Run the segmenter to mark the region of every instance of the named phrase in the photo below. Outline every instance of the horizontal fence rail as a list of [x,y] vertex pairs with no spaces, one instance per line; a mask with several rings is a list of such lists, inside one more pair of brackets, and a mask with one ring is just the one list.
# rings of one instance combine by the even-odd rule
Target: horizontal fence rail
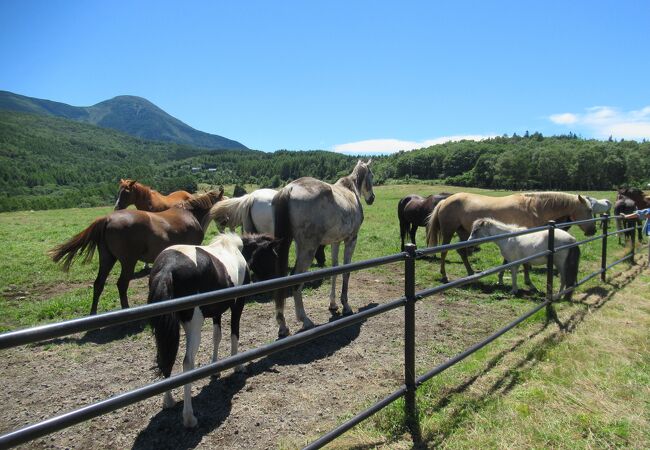
[[[554,247],[555,223],[516,232],[418,250],[411,243],[401,253],[227,289],[184,297],[154,304],[0,334],[0,350],[60,337],[75,333],[137,321],[160,315],[284,288],[337,275],[404,261],[405,265],[405,296],[300,333],[173,376],[22,428],[0,436],[0,448],[9,448],[107,413],[183,385],[237,366],[305,343],[398,308],[405,307],[405,383],[397,390],[326,434],[306,447],[310,449],[320,448],[401,397],[405,397],[406,419],[410,428],[416,421],[415,389],[423,383],[479,350],[544,308],[547,312],[547,321],[552,318],[562,327],[553,308],[553,301],[599,275],[604,280],[606,271],[627,260],[634,261],[634,239],[631,253],[608,265],[606,259],[607,237],[636,230],[636,226],[610,232],[607,231],[609,219],[622,217],[604,215],[598,218],[559,224],[564,226],[602,222],[602,234],[569,245]],[[547,257],[547,289],[546,300],[486,338],[420,376],[415,375],[415,302],[455,287],[459,287],[540,257]],[[542,252],[514,261],[441,285],[415,292],[415,260],[424,256],[459,249],[545,230],[549,231],[549,248]],[[602,240],[601,268],[559,293],[553,294],[552,259],[555,252],[595,241]]]

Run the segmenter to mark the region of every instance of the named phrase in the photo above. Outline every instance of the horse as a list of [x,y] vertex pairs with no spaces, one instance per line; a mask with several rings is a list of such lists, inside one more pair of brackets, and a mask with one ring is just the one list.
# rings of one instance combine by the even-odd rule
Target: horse
[[[149,281],[148,303],[152,304],[179,297],[242,285],[250,282],[249,268],[257,280],[275,278],[277,266],[277,251],[280,241],[268,235],[245,235],[240,237],[233,233],[218,234],[208,246],[182,245],[171,246],[162,251],[155,260]],[[231,309],[231,356],[238,353],[240,320],[246,298],[238,298],[150,318],[150,322],[155,338],[158,370],[165,379],[170,377],[178,351],[181,324],[186,334],[186,351],[183,363],[183,371],[193,370],[200,341],[202,324],[205,318],[213,318],[213,349],[212,362],[216,362],[221,335],[221,316],[226,310]],[[193,428],[198,424],[191,404],[191,384],[185,384],[184,389],[183,421],[184,427]],[[163,397],[163,408],[171,408],[175,403],[171,391],[166,391]],[[243,365],[234,369],[239,372],[243,371]]]
[[[350,264],[357,241],[357,235],[364,218],[360,197],[363,196],[368,206],[373,204],[375,197],[373,190],[373,174],[370,168],[371,160],[366,163],[359,159],[351,174],[341,178],[334,185],[309,177],[300,178],[290,183],[279,191],[272,201],[276,236],[283,239],[279,254],[280,274],[286,274],[288,267],[289,250],[292,240],[296,242],[296,262],[294,270],[296,274],[304,272],[308,269],[319,245],[331,244],[332,267],[337,266],[340,242],[345,242],[344,264]],[[279,326],[279,338],[286,336],[290,333],[284,317],[286,290],[276,290],[276,319]],[[301,293],[302,285],[294,287],[293,294],[297,319],[302,321],[304,330],[315,326],[305,312]],[[344,275],[340,299],[344,314],[352,314],[348,301],[349,273]],[[335,300],[336,276],[331,278],[330,302],[329,311],[335,315],[338,310]]]
[[[619,216],[626,214],[632,214],[638,209],[635,201],[620,192],[617,195],[617,199],[614,205],[614,213],[616,217],[616,228],[618,232],[624,228],[631,228],[635,223],[640,224],[642,222],[637,219],[624,219]],[[625,241],[633,237],[633,230],[626,231],[624,237]],[[638,227],[638,234],[639,242],[643,242],[642,239],[643,236],[642,227]],[[621,233],[618,233],[618,241],[619,245],[623,244],[621,237]]]
[[119,185],[119,190],[114,210],[119,210],[126,209],[129,205],[134,204],[138,210],[153,212],[161,212],[180,202],[189,200],[193,195],[183,190],[173,192],[166,196],[153,189],[134,180],[126,179],[121,179]]
[[[591,205],[583,196],[557,192],[542,192],[538,193],[522,193],[501,197],[492,197],[478,194],[464,193],[457,193],[449,197],[435,207],[427,224],[427,246],[438,246],[438,241],[442,238],[442,244],[448,244],[457,231],[461,240],[466,240],[471,231],[473,222],[477,219],[487,217],[529,228],[544,225],[550,220],[555,220],[568,216],[572,221],[592,219]],[[596,227],[593,221],[579,225],[588,237],[596,233]],[[469,276],[474,273],[468,260],[466,249],[458,250]],[[440,272],[444,283],[448,282],[445,267],[446,252],[442,252]]]
[[612,202],[607,199],[597,199],[593,197],[589,196],[584,197],[590,202],[592,207],[592,211],[594,215],[608,213],[612,206]]
[[66,272],[77,257],[85,254],[83,263],[91,261],[96,248],[99,254],[99,270],[93,285],[93,298],[90,315],[96,314],[98,302],[108,275],[117,261],[121,263],[121,271],[117,284],[122,308],[129,308],[127,290],[137,261],[152,262],[164,248],[176,244],[201,244],[205,231],[210,222],[206,220],[211,206],[223,198],[223,188],[218,192],[213,191],[189,199],[161,212],[149,212],[137,210],[124,210],[116,211],[97,219],[89,226],[66,242],[50,250],[49,254],[55,263],[62,261],[63,268]]
[[[243,233],[264,233],[275,235],[275,230],[273,218],[272,201],[277,192],[275,189],[263,188],[244,195],[240,197],[226,199],[216,204],[209,213],[221,228],[229,227],[233,232],[236,226],[242,226]],[[324,267],[326,259],[324,251],[324,246],[319,246],[315,256],[318,267]]]
[[399,200],[398,204],[397,213],[400,227],[401,249],[404,252],[404,243],[408,233],[412,243],[416,244],[415,236],[419,226],[426,227],[426,221],[436,205],[442,200],[450,196],[452,193],[442,192],[442,193],[430,195],[426,198],[416,194],[410,194]]
[[[502,256],[509,261],[514,261],[548,250],[548,229],[519,236],[507,237],[493,242],[499,246]],[[569,249],[563,249],[553,253],[553,262],[558,271],[560,278],[560,292],[569,287],[576,285],[580,255],[580,248],[576,246]],[[491,218],[483,218],[475,221],[468,240],[470,240],[525,230],[525,227],[520,227],[513,225],[508,225]],[[560,229],[554,229],[554,248],[575,243],[576,239],[568,233]],[[518,265],[511,266],[512,285],[512,294],[518,294],[517,278],[518,266]],[[547,259],[546,255],[532,260],[526,264],[537,265],[546,264]],[[573,290],[565,294],[564,300],[571,300]],[[532,289],[537,291],[528,277],[525,282]]]

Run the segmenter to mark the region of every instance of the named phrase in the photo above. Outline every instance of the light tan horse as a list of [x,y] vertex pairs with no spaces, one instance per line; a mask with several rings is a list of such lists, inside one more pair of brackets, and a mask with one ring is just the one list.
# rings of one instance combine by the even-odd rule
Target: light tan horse
[[[501,197],[496,197],[467,193],[457,193],[440,202],[434,209],[427,223],[427,246],[438,246],[441,238],[443,245],[448,244],[456,232],[463,241],[469,237],[474,221],[480,218],[490,218],[527,228],[545,225],[548,221],[569,217],[572,221],[592,219],[592,211],[590,202],[580,195],[557,192],[542,192],[517,194]],[[596,233],[595,222],[579,225],[588,237]],[[458,250],[469,276],[474,273],[469,263],[465,249]],[[442,282],[448,282],[445,267],[446,252],[441,252],[441,270]]]
[[153,189],[134,180],[126,179],[120,179],[118,195],[114,210],[121,210],[126,208],[133,203],[138,210],[153,212],[161,212],[183,201],[189,200],[193,195],[183,190],[173,192],[168,195],[164,195]]

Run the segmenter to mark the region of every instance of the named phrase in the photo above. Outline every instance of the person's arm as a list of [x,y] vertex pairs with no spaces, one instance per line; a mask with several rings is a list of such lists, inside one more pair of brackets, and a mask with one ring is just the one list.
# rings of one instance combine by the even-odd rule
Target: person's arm
[[634,219],[638,219],[639,217],[639,215],[636,211],[635,213],[629,214],[624,214],[622,215],[624,219],[629,219],[627,220]]

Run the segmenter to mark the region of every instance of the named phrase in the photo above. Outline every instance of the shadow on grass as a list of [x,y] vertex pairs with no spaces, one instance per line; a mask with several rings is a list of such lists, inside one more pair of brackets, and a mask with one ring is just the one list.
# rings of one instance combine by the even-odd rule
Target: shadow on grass
[[[413,449],[421,449],[436,448],[444,445],[447,438],[460,428],[471,418],[473,413],[486,407],[492,402],[506,395],[525,379],[525,375],[546,357],[547,353],[554,348],[582,323],[588,314],[601,308],[609,302],[616,293],[626,286],[642,271],[642,267],[634,266],[628,270],[618,273],[606,284],[592,287],[584,291],[579,299],[568,304],[578,307],[564,322],[564,331],[551,326],[553,331],[549,331],[549,322],[545,323],[538,329],[522,338],[487,361],[479,371],[469,376],[456,385],[444,389],[437,401],[420,413],[425,415],[438,413],[447,408],[436,432],[423,437],[419,432],[412,436]],[[541,336],[545,332],[549,332],[536,343],[533,348],[501,369],[504,373],[478,396],[459,397],[459,394],[464,394],[480,380],[504,362],[505,357],[512,354],[524,344],[534,338]],[[374,448],[378,443],[353,446],[352,448],[360,450]],[[476,289],[486,292],[492,292],[490,285],[482,286],[479,282]]]

